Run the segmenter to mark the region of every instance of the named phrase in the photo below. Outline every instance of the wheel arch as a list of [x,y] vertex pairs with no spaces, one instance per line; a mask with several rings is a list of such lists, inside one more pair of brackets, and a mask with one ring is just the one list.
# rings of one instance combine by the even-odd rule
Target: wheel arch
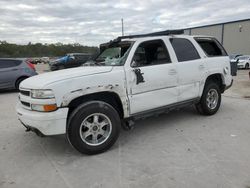
[[220,90],[222,94],[225,90],[225,81],[224,77],[222,73],[214,73],[212,74],[211,74],[206,78],[204,83],[203,86],[202,91],[201,89],[200,96],[201,96],[205,87],[207,83],[212,81],[213,82],[217,83],[220,89]]
[[121,119],[125,118],[124,117],[124,101],[123,103],[120,97],[116,92],[108,91],[102,91],[100,92],[87,94],[85,95],[79,96],[70,101],[68,105],[67,105],[69,109],[68,116],[69,117],[72,112],[80,105],[87,102],[92,101],[100,101],[105,102],[112,106],[118,113]]

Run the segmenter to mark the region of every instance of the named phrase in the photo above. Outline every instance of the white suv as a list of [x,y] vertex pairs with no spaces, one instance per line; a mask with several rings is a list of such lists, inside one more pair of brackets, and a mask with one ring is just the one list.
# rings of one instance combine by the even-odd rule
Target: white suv
[[19,102],[16,107],[18,118],[27,129],[34,131],[40,135],[49,135],[66,134],[69,141],[79,152],[90,154],[100,153],[111,147],[117,139],[122,125],[129,127],[131,121],[143,117],[157,113],[163,113],[173,108],[185,105],[195,105],[200,113],[207,115],[214,115],[220,107],[222,93],[232,85],[231,69],[228,57],[224,49],[215,38],[206,36],[189,36],[181,35],[179,30],[132,36],[120,37],[108,43],[101,45],[101,53],[95,60],[87,63],[81,67],[47,73],[30,78],[22,82],[20,86]]

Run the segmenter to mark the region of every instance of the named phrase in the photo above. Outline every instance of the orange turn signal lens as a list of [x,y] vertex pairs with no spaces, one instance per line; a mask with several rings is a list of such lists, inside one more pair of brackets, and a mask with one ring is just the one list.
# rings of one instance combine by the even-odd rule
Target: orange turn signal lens
[[53,111],[57,110],[57,108],[56,104],[52,104],[48,105],[43,105],[44,111],[47,112]]

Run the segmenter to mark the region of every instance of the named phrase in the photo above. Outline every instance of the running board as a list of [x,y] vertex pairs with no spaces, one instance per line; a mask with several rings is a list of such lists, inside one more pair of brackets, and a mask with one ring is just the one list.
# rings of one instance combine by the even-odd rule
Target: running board
[[128,121],[146,118],[152,116],[160,114],[167,113],[172,110],[182,108],[186,106],[189,106],[198,103],[200,100],[200,98],[195,98],[190,100],[179,102],[172,104],[157,108],[133,114],[129,117],[124,119],[126,121]]

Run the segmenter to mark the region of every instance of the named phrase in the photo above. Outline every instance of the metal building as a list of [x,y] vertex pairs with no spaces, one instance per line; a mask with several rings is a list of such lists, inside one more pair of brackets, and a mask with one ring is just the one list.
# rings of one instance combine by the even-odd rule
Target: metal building
[[184,33],[188,35],[207,35],[216,37],[223,45],[228,53],[229,54],[239,54],[250,55],[250,18],[248,19],[240,20],[222,23],[215,24],[189,28],[184,29]]

